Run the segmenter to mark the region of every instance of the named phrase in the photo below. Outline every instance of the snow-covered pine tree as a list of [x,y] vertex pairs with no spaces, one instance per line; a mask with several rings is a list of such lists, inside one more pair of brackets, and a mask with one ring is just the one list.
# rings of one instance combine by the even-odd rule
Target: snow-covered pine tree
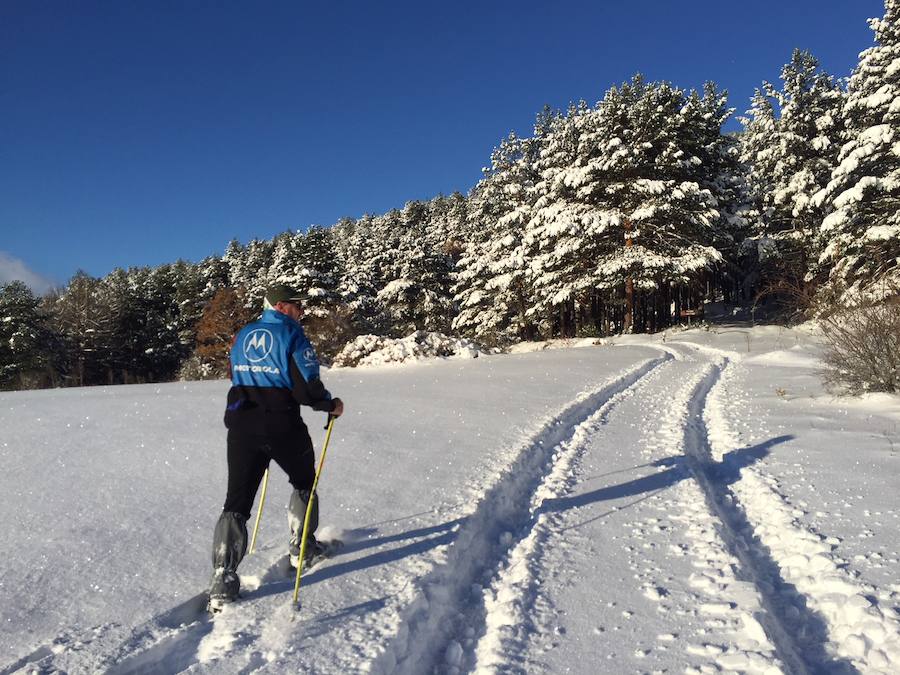
[[814,197],[814,204],[823,206],[828,212],[820,227],[824,243],[820,259],[822,264],[830,267],[830,281],[833,286],[844,288],[852,295],[862,291],[880,295],[900,286],[900,0],[886,0],[884,17],[870,20],[877,44],[863,52],[858,65],[851,76],[842,113],[846,142],[841,148],[837,165],[827,186]]
[[286,232],[276,237],[272,263],[267,276],[274,283],[285,283],[300,291],[306,297],[305,308],[308,316],[325,316],[334,306],[338,299],[337,290],[340,275],[339,262],[335,248],[334,233],[332,229],[314,225],[305,232]]
[[43,379],[50,379],[47,370],[52,361],[50,349],[54,342],[46,315],[40,308],[40,299],[22,282],[15,281],[0,285],[0,388],[32,388]]
[[101,320],[97,333],[99,338],[98,351],[98,361],[104,365],[103,383],[108,384],[137,382],[141,377],[145,365],[143,351],[147,338],[145,334],[146,314],[145,303],[139,298],[138,287],[143,283],[139,276],[146,273],[146,269],[132,268],[128,270],[117,268],[98,281],[95,294],[100,310],[97,315]]
[[315,314],[330,311],[338,300],[337,286],[342,275],[339,265],[339,261],[335,249],[334,234],[333,229],[315,225],[309,228],[305,234],[303,247],[306,282],[302,285],[309,298],[310,314]]
[[[538,245],[535,283],[544,304],[558,306],[575,299],[575,329],[587,316],[597,321],[595,290],[605,291],[603,317],[616,325],[594,326],[601,331],[630,328],[629,287],[639,294],[641,326],[665,325],[669,318],[668,302],[650,292],[693,283],[723,260],[714,244],[722,234],[723,209],[715,194],[717,175],[709,165],[711,155],[719,159],[721,142],[710,136],[709,128],[717,133],[729,111],[722,110],[722,99],[714,89],[690,102],[683,92],[667,83],[648,84],[638,75],[629,83],[611,89],[594,109],[565,119],[572,131],[562,134],[562,153],[551,142],[541,161],[546,161],[554,151],[562,156],[575,142],[570,161],[552,162],[542,173],[542,194],[530,225],[529,239]],[[695,129],[698,110],[711,118],[706,127]]]
[[[458,192],[451,197],[439,196],[427,202],[423,221],[422,254],[418,259],[419,272],[418,281],[424,293],[421,305],[423,329],[448,333],[456,311],[452,290],[452,276],[456,260],[460,253],[459,247],[466,220],[466,207],[464,199]],[[410,274],[415,275],[416,271],[411,269]]]
[[272,257],[266,273],[267,284],[276,282],[283,283],[296,282],[295,270],[303,267],[301,260],[301,241],[303,236],[302,232],[285,231],[275,236],[272,243]]
[[428,234],[431,245],[449,257],[450,261],[454,266],[462,253],[469,232],[468,203],[466,196],[454,191],[449,197],[440,196],[430,202],[430,212],[428,222]]
[[229,286],[228,270],[229,266],[224,257],[212,255],[202,260],[198,265],[198,273],[203,283],[201,291],[201,296],[205,302],[209,302],[219,290]]
[[273,240],[265,240],[253,239],[245,247],[233,239],[229,244],[223,258],[228,267],[228,282],[231,287],[244,289],[246,302],[254,308],[260,308],[265,291],[270,282],[269,273],[275,245]]
[[350,310],[350,319],[358,334],[377,332],[380,325],[378,304],[375,299],[379,282],[378,269],[373,257],[375,230],[375,217],[367,214],[356,220],[345,218],[335,225],[335,247],[341,273],[337,289],[340,299]]
[[169,380],[173,378],[183,360],[190,352],[191,345],[182,341],[180,333],[180,313],[173,265],[162,265],[155,268],[141,267],[115,270],[99,281],[97,295],[106,318],[103,334],[105,338],[102,349],[101,359],[106,369],[106,381],[110,384]]
[[453,322],[453,329],[491,343],[534,338],[534,328],[527,314],[532,302],[529,263],[524,237],[535,195],[533,188],[538,178],[535,162],[541,138],[522,139],[511,133],[492,154],[491,167],[484,169],[485,177],[476,187],[470,197],[469,234],[463,254],[457,263],[454,290],[459,310]]
[[766,224],[772,211],[775,165],[777,158],[774,145],[770,140],[776,136],[776,120],[774,88],[766,81],[761,89],[756,89],[751,100],[751,108],[739,120],[744,127],[739,140],[740,160],[745,168],[748,202],[747,217],[750,222],[748,235],[742,243],[740,254],[742,267],[744,271],[744,299],[753,299],[761,287],[767,270],[777,258],[777,247],[766,233]]
[[175,319],[175,329],[179,338],[181,359],[192,353],[195,346],[197,325],[205,307],[214,293],[207,293],[208,280],[204,275],[201,264],[196,264],[183,260],[179,260],[167,266],[174,292],[174,302],[177,312]]
[[826,185],[835,166],[842,133],[841,112],[843,92],[832,76],[821,70],[818,60],[808,52],[795,49],[790,63],[786,64],[781,75],[783,86],[778,98],[781,113],[778,123],[779,154],[775,166],[774,210],[769,223],[771,231],[776,238],[793,246],[786,247],[785,255],[790,259],[792,253],[801,258],[792,264],[800,278],[811,278],[811,263],[818,257],[814,237],[823,216],[821,208],[814,205],[812,197]]
[[[728,93],[712,82],[705,82],[702,96],[692,90],[681,113],[681,127],[691,133],[683,134],[685,155],[698,159],[685,165],[689,178],[711,192],[719,217],[706,232],[705,243],[712,243],[725,259],[726,264],[718,266],[712,275],[714,288],[726,301],[735,302],[740,292],[741,275],[739,271],[738,258],[741,244],[748,235],[749,227],[748,211],[750,207],[745,166],[741,164],[739,142],[736,134],[722,134],[722,128],[735,110],[728,106]],[[663,293],[662,301],[668,304],[668,294]]]
[[[368,246],[369,259],[365,266],[368,271],[375,292],[372,325],[376,333],[397,335],[407,330],[409,326],[400,327],[395,325],[398,320],[398,315],[405,312],[405,296],[409,289],[401,269],[405,220],[399,209],[392,209],[386,213],[372,218]],[[407,323],[406,318],[400,320]]]
[[818,228],[823,216],[820,206],[816,206],[812,197],[825,186],[835,165],[841,132],[840,109],[844,95],[833,77],[821,70],[819,62],[807,51],[795,50],[790,61],[781,71],[782,87],[779,91],[767,82],[763,86],[764,94],[757,90],[750,113],[753,117],[745,120],[742,158],[750,169],[750,180],[759,217],[755,234],[756,258],[751,273],[760,275],[761,293],[777,295],[792,303],[803,303],[807,284],[815,276],[814,264],[818,257],[816,247]]
[[393,214],[397,227],[392,232],[391,240],[396,243],[396,248],[384,251],[382,257],[387,264],[383,265],[385,283],[377,295],[377,300],[383,311],[390,318],[392,334],[404,335],[416,330],[443,331],[448,329],[451,319],[452,302],[450,294],[449,257],[434,246],[442,237],[432,237],[433,243],[429,241],[428,230],[429,207],[425,202],[414,201],[406,204],[403,210]]
[[108,342],[108,314],[98,295],[99,280],[80,270],[72,277],[64,290],[53,302],[51,306],[52,321],[54,328],[61,336],[72,365],[71,381],[76,387],[103,382],[106,374],[106,366],[103,360]]
[[202,312],[201,303],[195,302],[200,283],[192,264],[181,261],[149,268],[143,279],[143,284],[137,288],[138,299],[145,312],[144,371],[141,375],[149,381],[166,381],[174,379],[183,360],[189,356],[195,343],[196,325]]
[[[621,252],[609,254],[598,262],[598,275],[607,289],[632,280],[635,290],[635,329],[642,330],[668,324],[670,316],[668,290],[677,290],[676,307],[698,304],[705,293],[703,279],[723,262],[718,246],[724,234],[722,205],[717,197],[716,171],[720,158],[721,126],[730,113],[724,106],[724,97],[710,84],[702,98],[695,91],[688,95],[666,82],[647,84],[636,77],[631,86],[622,88],[627,100],[625,125],[618,121],[612,130],[623,140],[622,146],[596,161],[592,189],[622,221],[625,231],[626,245]],[[627,298],[623,329],[628,330]]]
[[[502,341],[511,314],[503,303],[496,302],[494,296],[485,289],[490,278],[488,253],[491,245],[502,238],[497,226],[498,221],[505,211],[507,196],[504,191],[503,177],[509,174],[509,170],[520,158],[522,141],[512,132],[492,153],[491,166],[483,168],[484,177],[471,191],[469,217],[471,222],[461,255],[455,266],[453,292],[459,309],[452,325],[453,331],[494,344]],[[513,190],[519,189],[518,180],[512,179]]]
[[529,281],[534,289],[533,300],[527,314],[529,320],[544,334],[552,334],[555,325],[559,333],[566,334],[567,326],[577,330],[572,319],[581,315],[581,310],[594,287],[590,278],[591,260],[608,246],[606,211],[587,195],[579,194],[576,184],[587,161],[581,137],[590,133],[597,118],[584,102],[570,105],[567,114],[555,117],[548,123],[535,165],[539,178],[532,188],[533,200],[524,236],[526,255],[530,262]]

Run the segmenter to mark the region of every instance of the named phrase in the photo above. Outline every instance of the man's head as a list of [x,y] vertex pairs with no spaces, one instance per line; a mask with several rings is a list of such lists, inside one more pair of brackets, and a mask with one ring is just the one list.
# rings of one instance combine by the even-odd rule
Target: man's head
[[303,315],[302,295],[296,290],[285,284],[277,284],[267,288],[264,299],[264,305],[266,309],[273,309],[289,316],[298,322]]

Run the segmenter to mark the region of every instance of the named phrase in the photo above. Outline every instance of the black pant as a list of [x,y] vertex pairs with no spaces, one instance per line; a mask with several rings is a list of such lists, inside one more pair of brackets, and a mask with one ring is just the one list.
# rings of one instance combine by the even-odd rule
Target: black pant
[[312,441],[305,426],[290,435],[259,435],[228,431],[227,444],[228,482],[227,494],[223,510],[239,513],[248,519],[260,483],[270,460],[274,460],[286,473],[292,486],[298,490],[310,491],[315,478],[315,462]]

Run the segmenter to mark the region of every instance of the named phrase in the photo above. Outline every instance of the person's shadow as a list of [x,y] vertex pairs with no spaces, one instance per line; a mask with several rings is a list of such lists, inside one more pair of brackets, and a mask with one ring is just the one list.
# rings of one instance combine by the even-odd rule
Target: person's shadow
[[[687,456],[679,455],[664,458],[651,463],[634,467],[631,470],[654,466],[667,468],[661,471],[616,485],[603,487],[587,492],[570,496],[545,500],[537,513],[552,513],[582,507],[599,502],[632,497],[640,497],[624,507],[612,509],[564,529],[577,528],[634,505],[690,476]],[[772,447],[791,440],[795,437],[791,435],[782,435],[753,446],[732,451],[726,454],[720,462],[704,459],[703,464],[708,476],[721,486],[730,485],[739,480],[741,470],[758,462],[768,455]]]
[[[350,531],[348,539],[341,551],[340,556],[326,566],[311,570],[308,580],[304,578],[303,585],[308,586],[346,574],[394,562],[410,556],[423,554],[429,550],[453,542],[459,529],[468,518],[464,517],[429,526],[377,537],[378,527],[367,526]],[[621,483],[570,496],[546,499],[534,513],[533,519],[544,513],[561,512],[606,501],[632,497],[640,497],[625,507],[629,507],[691,476],[684,456],[672,456],[647,464],[616,472],[631,471],[646,467],[666,467],[665,470]],[[723,483],[730,484],[739,479],[741,468],[754,464],[768,455],[773,446],[789,441],[794,436],[782,435],[756,445],[727,453],[721,463],[711,463],[710,470]],[[255,596],[269,595],[283,591],[282,584],[267,584],[251,594]],[[375,551],[366,556],[349,558],[354,554],[367,549],[378,548],[397,542],[408,542],[401,546]],[[620,507],[603,513],[570,527],[578,527],[624,509]]]

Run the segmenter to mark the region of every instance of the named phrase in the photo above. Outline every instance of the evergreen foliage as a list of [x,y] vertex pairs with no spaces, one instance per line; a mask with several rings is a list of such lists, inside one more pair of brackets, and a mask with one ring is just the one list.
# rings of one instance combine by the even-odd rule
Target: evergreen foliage
[[816,58],[807,51],[795,50],[790,61],[781,71],[782,88],[778,90],[767,82],[756,92],[747,118],[742,118],[745,126],[741,147],[741,158],[749,166],[748,177],[755,226],[751,235],[755,256],[750,270],[760,294],[767,295],[803,297],[808,284],[817,280],[820,241],[819,230],[824,214],[814,197],[827,183],[836,162],[842,131],[841,108],[843,101],[843,92],[832,76],[822,71]]
[[826,187],[814,197],[814,204],[829,211],[821,226],[823,246],[819,261],[830,270],[830,281],[846,289],[849,296],[868,291],[880,294],[886,288],[896,288],[900,277],[900,0],[886,0],[884,18],[870,20],[877,44],[862,53],[859,64],[852,74],[842,112],[846,141],[840,150],[837,164]]
[[48,370],[53,362],[52,347],[56,341],[50,328],[46,315],[40,307],[40,301],[23,282],[14,281],[0,286],[0,388],[25,388],[38,385],[53,372]]
[[534,199],[533,187],[538,177],[535,163],[538,140],[520,139],[512,132],[492,154],[491,167],[484,169],[485,177],[474,189],[471,196],[467,240],[456,266],[454,291],[459,310],[452,324],[452,329],[492,344],[533,337],[534,329],[527,314],[534,298],[530,282],[529,258],[524,241],[525,229]]

